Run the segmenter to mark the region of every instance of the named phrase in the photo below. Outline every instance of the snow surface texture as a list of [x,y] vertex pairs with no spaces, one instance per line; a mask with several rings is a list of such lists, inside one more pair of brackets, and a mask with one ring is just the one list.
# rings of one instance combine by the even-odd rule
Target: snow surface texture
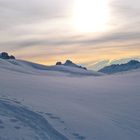
[[38,139],[45,140],[67,140],[67,138],[66,138],[60,134],[54,129],[51,126],[43,117],[34,112],[29,110],[22,106],[14,103],[11,101],[0,100],[0,130],[1,128],[0,135],[0,139],[3,140],[12,140],[21,139],[40,140]]
[[65,72],[47,70],[46,67],[34,64],[37,67],[31,67],[31,63],[23,61],[10,61],[0,60],[0,140],[61,140],[65,139],[74,140],[140,140],[140,69],[125,73],[115,75],[91,76],[83,76],[81,77],[74,74],[65,71],[72,69],[64,66]]

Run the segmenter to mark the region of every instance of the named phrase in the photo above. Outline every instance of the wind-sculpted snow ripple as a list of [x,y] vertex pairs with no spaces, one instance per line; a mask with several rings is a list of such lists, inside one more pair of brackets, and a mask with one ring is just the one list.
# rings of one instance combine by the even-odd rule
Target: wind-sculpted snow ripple
[[[20,140],[24,140],[22,139],[29,140],[33,139],[36,140],[68,140],[67,138],[58,132],[49,124],[47,120],[40,115],[35,112],[30,110],[23,106],[19,104],[17,104],[11,101],[3,100],[0,99],[0,119],[5,118],[7,118],[4,120],[11,120],[11,123],[15,123],[20,122],[20,126],[16,126],[15,129],[10,130],[10,133],[15,133],[17,129],[19,129],[23,126],[24,126],[24,130],[31,130],[26,132],[28,132],[28,136],[27,134],[25,138],[24,135],[21,135],[20,139],[19,137],[16,139]],[[5,140],[3,139],[8,139],[13,140],[12,137],[8,136],[3,137],[1,130],[0,132],[0,139]],[[5,127],[4,125],[3,128]],[[7,134],[9,133],[8,131]],[[12,119],[13,118],[15,119]]]

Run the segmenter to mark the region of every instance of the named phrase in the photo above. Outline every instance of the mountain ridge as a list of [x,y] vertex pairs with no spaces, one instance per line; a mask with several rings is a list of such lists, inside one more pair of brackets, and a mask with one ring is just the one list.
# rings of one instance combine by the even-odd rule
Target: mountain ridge
[[101,74],[101,73],[89,70],[85,70],[85,69],[79,67],[75,67],[62,65],[56,65],[48,66],[44,65],[31,62],[22,60],[14,59],[1,59],[0,57],[0,68],[7,70],[17,71],[20,72],[28,74],[30,73],[31,74],[44,74],[42,75],[47,74],[47,75],[50,74],[56,74],[63,75],[67,74],[78,76],[78,75],[81,76],[100,76]]
[[122,72],[128,71],[136,69],[139,69],[140,67],[140,62],[136,60],[131,60],[127,63],[123,64],[115,64],[108,66],[105,67],[99,70],[98,72],[100,72],[108,74],[112,74]]

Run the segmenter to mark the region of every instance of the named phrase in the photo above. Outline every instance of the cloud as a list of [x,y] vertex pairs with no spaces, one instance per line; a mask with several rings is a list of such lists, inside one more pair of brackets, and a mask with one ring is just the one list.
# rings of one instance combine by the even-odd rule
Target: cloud
[[[93,55],[100,55],[100,51],[102,53],[102,57],[109,54],[103,50],[117,50],[128,52],[131,50],[135,52],[140,50],[140,40],[139,42],[140,34],[140,9],[140,0],[127,1],[129,0],[110,0],[110,21],[108,24],[111,28],[105,32],[101,33],[92,33],[86,34],[78,32],[74,29],[72,23],[72,19],[74,0],[0,0],[0,51],[9,51],[16,52],[21,58],[25,57],[32,58],[46,57],[45,48],[48,52],[48,57],[66,56],[81,56],[84,52],[86,56]],[[85,63],[96,60],[97,62],[97,58],[93,59],[89,58],[90,60],[85,59]],[[32,54],[27,53],[29,49],[32,50]]]
[[140,16],[139,18],[140,12],[140,1],[138,0],[129,1],[127,0],[113,0],[113,2],[112,0],[110,4],[111,6],[111,15],[112,21],[111,19],[112,24],[116,25],[114,26],[118,26],[123,30],[132,30],[130,31],[134,30],[134,31],[138,29],[139,29],[140,32],[139,22],[140,24]]
[[75,45],[88,46],[92,45],[91,46],[103,44],[108,43],[126,42],[130,43],[136,41],[136,42],[139,41],[140,36],[140,32],[117,32],[115,33],[110,33],[100,36],[96,38],[92,38],[91,36],[84,38],[84,36],[70,36],[62,38],[61,37],[53,38],[43,38],[45,39],[39,38],[38,39],[36,38],[25,39],[19,40],[15,40],[7,42],[1,42],[0,45],[4,47],[6,47],[11,46],[16,49],[21,48],[25,48],[37,46],[56,46],[70,46]]
[[10,27],[26,24],[43,21],[45,20],[49,20],[53,18],[63,17],[68,16],[69,9],[70,11],[70,6],[72,2],[73,1],[59,0],[20,0],[0,0],[0,29],[6,29]]

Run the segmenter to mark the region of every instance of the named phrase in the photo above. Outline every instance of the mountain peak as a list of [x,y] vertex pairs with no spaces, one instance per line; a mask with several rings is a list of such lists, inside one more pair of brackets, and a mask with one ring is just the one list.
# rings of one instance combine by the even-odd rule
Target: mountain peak
[[127,63],[127,64],[136,65],[134,64],[139,64],[140,62],[136,60],[132,60]]
[[65,65],[75,64],[71,61],[71,60],[66,60]]
[[74,63],[70,60],[66,60],[66,61],[63,65],[61,62],[57,62],[56,65],[60,65],[67,66],[74,67],[86,70],[88,69],[85,67],[80,66]]
[[63,64],[66,66],[70,66],[77,67],[78,65],[74,63],[70,60],[65,60],[67,61]]
[[127,63],[123,64],[115,64],[108,66],[105,67],[98,71],[100,72],[110,74],[116,73],[124,71],[127,71],[140,68],[140,62],[136,60],[131,60]]

